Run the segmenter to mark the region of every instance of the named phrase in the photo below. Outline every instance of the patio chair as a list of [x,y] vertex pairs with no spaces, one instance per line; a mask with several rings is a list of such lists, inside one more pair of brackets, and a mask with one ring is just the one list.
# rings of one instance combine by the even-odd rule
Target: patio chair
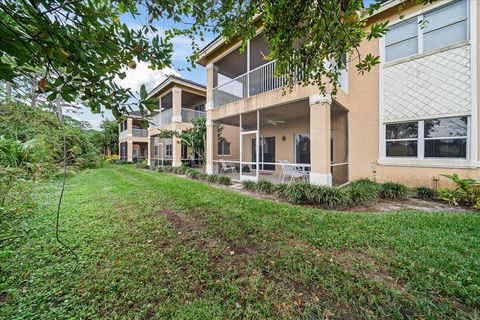
[[281,168],[282,171],[280,177],[281,182],[284,183],[286,177],[290,177],[290,183],[294,181],[294,179],[300,179],[300,178],[305,180],[308,178],[309,174],[307,171],[301,170],[293,165],[290,165],[288,161],[286,160],[280,160]]
[[230,171],[235,174],[236,174],[236,168],[234,164],[231,164],[224,161],[226,160],[220,159],[221,164],[222,168],[221,169],[220,174],[224,174],[229,171]]

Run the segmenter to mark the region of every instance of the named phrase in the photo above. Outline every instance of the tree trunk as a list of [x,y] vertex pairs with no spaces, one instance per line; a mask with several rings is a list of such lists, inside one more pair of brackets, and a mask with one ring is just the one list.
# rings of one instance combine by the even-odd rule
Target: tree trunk
[[31,80],[31,106],[32,108],[36,108],[37,104],[37,80],[35,75],[34,75]]
[[5,98],[6,98],[6,102],[8,103],[12,101],[12,87],[11,83],[7,82],[5,84],[6,95]]

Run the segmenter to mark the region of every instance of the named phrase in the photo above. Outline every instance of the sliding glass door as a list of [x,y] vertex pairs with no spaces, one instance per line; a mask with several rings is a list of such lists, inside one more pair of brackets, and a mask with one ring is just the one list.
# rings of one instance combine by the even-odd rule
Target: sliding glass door
[[[275,171],[275,166],[273,163],[275,163],[275,137],[260,137],[259,150],[260,157],[259,158],[260,166],[259,164],[259,169],[263,171]],[[251,146],[252,154],[252,163],[256,158],[256,139],[253,137]],[[262,164],[264,163],[271,163],[273,164]]]
[[307,133],[298,133],[296,134],[295,135],[295,163],[306,164],[310,164],[310,135]]

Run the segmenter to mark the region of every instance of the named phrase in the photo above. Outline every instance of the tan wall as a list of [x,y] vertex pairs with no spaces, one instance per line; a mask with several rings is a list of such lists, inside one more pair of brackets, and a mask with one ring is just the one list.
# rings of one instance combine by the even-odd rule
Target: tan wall
[[[349,179],[353,180],[363,177],[376,178],[380,181],[398,181],[410,185],[423,185],[432,186],[434,177],[440,180],[440,185],[444,185],[448,182],[439,174],[455,172],[465,177],[480,178],[480,170],[476,168],[446,167],[442,168],[422,166],[404,166],[378,165],[379,153],[379,103],[379,66],[374,67],[370,72],[360,75],[355,68],[355,57],[349,70],[349,91],[347,96],[341,89],[333,99],[349,110],[348,121],[349,142],[348,146],[349,162]],[[282,94],[282,88],[232,103],[220,108],[210,111],[208,120],[217,120],[242,113],[265,108],[298,100],[318,94],[318,89],[314,87],[304,87],[296,86],[292,93]],[[272,132],[276,137],[276,159],[293,157],[293,145],[289,146],[289,141],[293,143],[292,133],[302,131],[301,123],[297,128],[281,128],[282,132]],[[379,56],[379,40],[363,41],[359,49],[363,57],[369,53]],[[371,18],[369,22],[388,20],[393,21],[399,18],[398,8],[393,8]],[[203,60],[207,63],[214,61],[233,48],[237,44],[233,43],[230,46],[225,46]],[[422,6],[414,5],[410,3],[402,7],[401,14],[406,15],[422,10]],[[207,83],[207,97],[211,97],[212,84]],[[480,49],[480,37],[477,32],[477,53]],[[282,144],[281,135],[286,135],[287,141]],[[213,72],[210,72],[208,78],[209,83],[213,78]],[[260,135],[265,136],[269,135],[269,131],[262,131]],[[477,5],[477,17],[480,13],[480,5]],[[477,67],[477,79],[480,75],[480,67]],[[479,124],[480,122],[480,112],[477,112]],[[245,152],[250,152],[250,148],[246,148]],[[480,89],[477,82],[477,91]],[[315,156],[314,150],[311,157]],[[480,159],[480,147],[478,156]],[[270,129],[273,131],[281,129]]]
[[238,161],[240,156],[239,149],[240,135],[240,131],[239,127],[232,126],[228,125],[222,125],[223,129],[222,130],[221,137],[225,138],[230,144],[230,156],[224,155],[218,155],[218,134],[215,138],[214,145],[214,159],[217,160],[222,159],[232,161]]

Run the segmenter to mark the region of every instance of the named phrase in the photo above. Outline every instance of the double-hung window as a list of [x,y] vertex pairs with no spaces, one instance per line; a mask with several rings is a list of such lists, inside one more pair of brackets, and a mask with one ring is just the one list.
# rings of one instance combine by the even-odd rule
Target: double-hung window
[[386,157],[397,158],[413,158],[418,159],[441,158],[467,159],[468,131],[468,117],[450,117],[448,118],[429,119],[412,122],[394,123],[385,125],[385,153]]
[[167,157],[171,157],[173,154],[173,145],[169,144],[167,145],[166,145],[165,149],[165,153]]
[[219,138],[221,139],[218,142],[218,155],[230,155],[230,142],[223,138]]
[[386,124],[386,155],[389,157],[411,157],[416,158],[418,154],[418,122],[407,122],[403,123]]
[[437,9],[434,9],[426,13],[391,26],[385,37],[385,61],[387,62],[440,48],[468,40],[468,9],[466,0],[458,0]]

